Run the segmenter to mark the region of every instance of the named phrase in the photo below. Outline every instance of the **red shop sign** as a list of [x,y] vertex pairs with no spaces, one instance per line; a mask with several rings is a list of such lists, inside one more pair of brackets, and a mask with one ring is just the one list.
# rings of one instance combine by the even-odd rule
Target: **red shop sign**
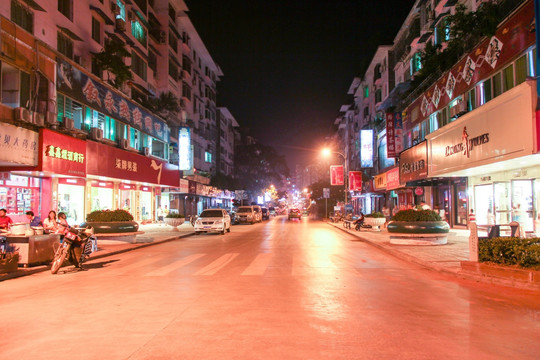
[[72,178],[59,178],[58,181],[59,184],[72,185],[81,186],[85,186],[85,181],[84,179]]
[[423,187],[416,187],[415,190],[415,194],[419,196],[423,195],[424,194],[424,190]]
[[85,177],[86,173],[87,158],[86,145],[85,141],[78,139],[46,129],[40,129],[39,153],[40,152],[38,167],[39,171],[51,172],[57,174]]
[[134,184],[125,184],[123,183],[119,185],[119,189],[122,190],[136,190],[136,185]]
[[87,153],[88,157],[87,172],[90,175],[101,176],[160,185],[165,185],[174,187],[178,186],[180,178],[180,172],[177,166],[170,164],[158,159],[148,157],[92,141],[87,141]]
[[92,181],[92,187],[108,188],[112,188],[114,187],[114,183],[113,182],[101,181]]

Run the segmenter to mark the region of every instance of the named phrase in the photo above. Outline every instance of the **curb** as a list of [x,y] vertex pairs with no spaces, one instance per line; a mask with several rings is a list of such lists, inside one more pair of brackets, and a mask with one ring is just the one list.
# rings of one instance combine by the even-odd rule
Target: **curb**
[[419,265],[426,269],[442,273],[451,275],[457,278],[472,281],[479,282],[491,285],[496,285],[509,287],[524,290],[540,291],[540,287],[537,286],[528,282],[519,282],[512,278],[504,278],[482,275],[478,273],[468,271],[460,270],[456,272],[437,266],[431,262],[422,260],[389,247],[373,242],[361,235],[350,232],[339,226],[328,222],[326,223],[350,235],[354,236],[364,242],[382,251],[399,259]]
[[[186,234],[167,238],[158,241],[146,243],[142,243],[137,246],[117,250],[113,251],[107,253],[99,254],[90,258],[91,260],[104,258],[107,257],[132,251],[139,249],[164,243],[192,236],[195,234],[194,232]],[[36,266],[30,269],[20,270],[13,272],[4,274],[0,274],[0,282],[7,280],[18,278],[50,270],[50,265],[48,264],[46,265],[42,265]]]

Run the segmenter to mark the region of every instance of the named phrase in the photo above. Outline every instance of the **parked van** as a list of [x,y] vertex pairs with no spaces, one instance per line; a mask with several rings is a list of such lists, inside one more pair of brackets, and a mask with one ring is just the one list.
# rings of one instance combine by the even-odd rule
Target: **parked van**
[[258,222],[257,214],[256,213],[252,206],[239,206],[236,212],[236,223],[242,224],[243,223],[249,223],[254,224],[252,223]]

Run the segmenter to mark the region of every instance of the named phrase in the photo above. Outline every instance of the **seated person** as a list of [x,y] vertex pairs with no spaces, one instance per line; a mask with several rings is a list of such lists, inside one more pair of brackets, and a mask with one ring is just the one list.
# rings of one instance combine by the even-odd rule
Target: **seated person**
[[364,218],[365,218],[363,213],[361,211],[357,218],[354,222],[354,226],[355,224],[356,229],[358,229],[362,226],[364,222]]
[[7,210],[5,209],[0,209],[0,229],[7,230],[9,230],[10,227],[13,223],[12,219],[8,216],[5,214],[7,214]]
[[27,211],[26,214],[27,217],[30,222],[30,226],[33,227],[43,226],[42,225],[42,223],[40,217],[34,215],[33,211]]

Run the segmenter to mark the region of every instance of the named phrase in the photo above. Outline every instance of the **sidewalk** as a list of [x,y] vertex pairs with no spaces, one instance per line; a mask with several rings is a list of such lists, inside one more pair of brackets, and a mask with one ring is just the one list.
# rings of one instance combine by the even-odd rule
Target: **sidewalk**
[[462,268],[461,261],[469,261],[469,230],[463,229],[451,229],[448,236],[448,243],[444,245],[428,245],[424,246],[406,245],[398,245],[390,244],[390,235],[384,228],[379,232],[368,230],[355,231],[354,229],[345,229],[342,223],[336,223],[328,222],[328,224],[348,233],[356,237],[360,240],[370,244],[389,254],[406,261],[418,264],[428,269],[452,275],[460,278],[477,281],[490,284],[495,284],[531,290],[540,290],[540,285],[537,280],[533,283],[516,279],[516,269],[508,267],[498,267],[491,274],[487,274],[474,270],[468,265],[466,270]]
[[[129,243],[118,241],[98,240],[98,250],[91,255],[89,259],[92,260],[126,252],[160,243],[166,242],[193,235],[194,233],[193,228],[189,222],[186,222],[180,226],[176,230],[166,224],[160,225],[156,224],[140,225],[139,230],[145,233],[136,236],[136,243]],[[25,268],[20,266],[17,271],[3,274],[0,274],[0,281],[11,279],[36,273],[50,270],[50,265],[38,265]]]

